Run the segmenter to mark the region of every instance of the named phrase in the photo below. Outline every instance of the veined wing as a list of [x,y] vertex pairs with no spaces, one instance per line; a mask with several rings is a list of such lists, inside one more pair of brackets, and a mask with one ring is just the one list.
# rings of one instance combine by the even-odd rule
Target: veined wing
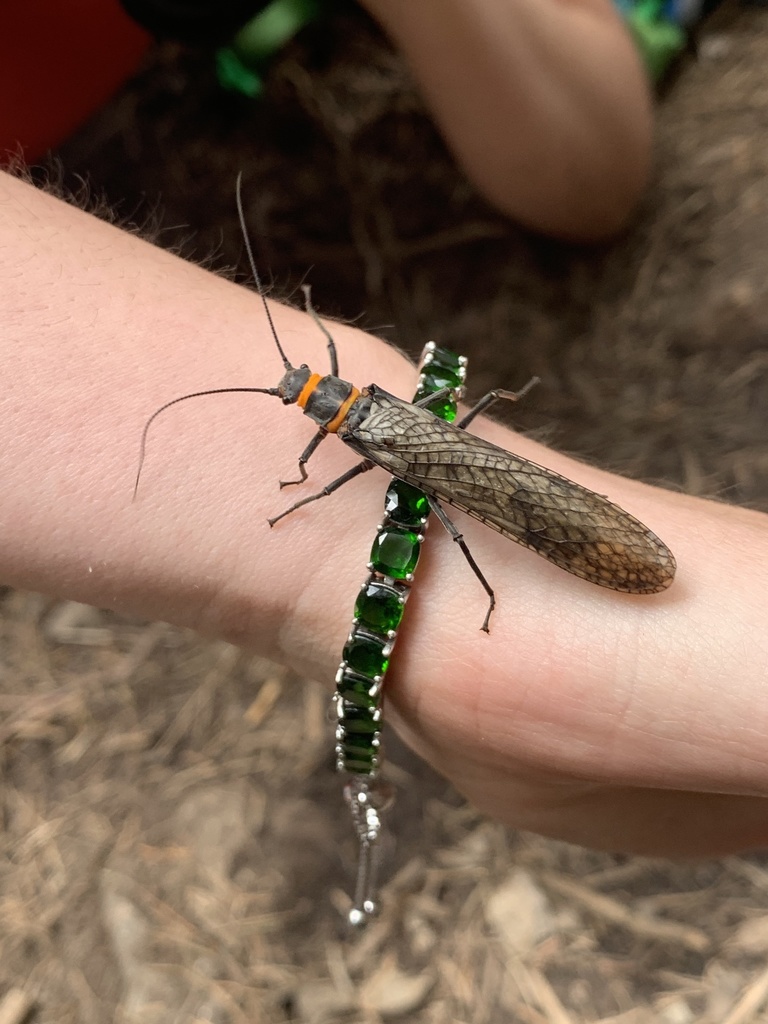
[[352,431],[342,438],[361,454],[417,488],[463,511],[507,537],[531,549],[572,574],[616,591],[640,594],[659,592],[669,586],[675,574],[675,559],[665,544],[638,520],[606,498],[566,478],[440,420],[425,409],[405,403],[376,387],[368,389],[373,398],[370,415]]

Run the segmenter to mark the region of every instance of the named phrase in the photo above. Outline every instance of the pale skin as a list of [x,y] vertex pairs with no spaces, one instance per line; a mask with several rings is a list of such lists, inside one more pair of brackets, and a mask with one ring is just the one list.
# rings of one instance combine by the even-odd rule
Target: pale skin
[[624,227],[647,182],[650,173],[653,125],[652,105],[646,72],[612,0],[361,0],[404,53],[446,141],[480,191],[501,210],[524,225],[549,234],[585,242],[604,239]]
[[[183,403],[160,418],[152,431],[138,501],[131,502],[140,433],[149,413],[171,397],[206,388],[275,385],[282,372],[258,297],[4,175],[0,175],[0,255],[2,278],[0,504],[0,582],[143,616],[163,619],[247,646],[331,685],[381,506],[386,476],[373,471],[269,530],[265,520],[291,501],[276,480],[295,477],[296,458],[314,430],[298,410],[261,395],[211,397]],[[451,540],[433,525],[387,683],[387,715],[408,741],[482,810],[510,824],[592,846],[666,855],[713,855],[768,843],[768,735],[766,603],[768,588],[768,520],[761,514],[651,488],[578,464],[486,420],[472,426],[491,439],[609,496],[649,525],[674,550],[680,568],[673,586],[662,595],[629,598],[585,583],[457,513],[456,520],[497,591],[498,605],[488,637],[478,629],[485,611],[485,596]],[[361,385],[373,381],[404,397],[413,391],[415,373],[406,360],[381,342],[352,328],[333,325],[343,376]],[[271,302],[277,330],[294,362],[327,368],[325,341],[306,314]],[[310,464],[310,483],[318,488],[350,467],[356,457],[330,437]]]

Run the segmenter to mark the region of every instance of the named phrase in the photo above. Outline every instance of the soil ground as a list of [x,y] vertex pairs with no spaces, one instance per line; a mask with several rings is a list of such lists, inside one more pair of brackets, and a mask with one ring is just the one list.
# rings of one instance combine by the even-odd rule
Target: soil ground
[[[688,865],[600,854],[504,829],[469,809],[418,759],[389,737],[390,777],[398,789],[382,916],[363,934],[349,937],[342,923],[356,853],[331,760],[326,692],[274,665],[160,624],[125,621],[105,612],[10,591],[2,598],[0,708],[0,1021],[5,1024],[256,1022],[446,1022],[546,1024],[752,1024],[768,1020],[768,860],[756,856]],[[610,247],[580,249],[538,239],[508,223],[479,199],[443,148],[400,60],[362,13],[347,8],[301,35],[274,64],[261,104],[220,92],[206,55],[167,45],[153,51],[141,73],[59,155],[66,183],[82,175],[125,217],[154,223],[157,240],[216,267],[244,267],[233,201],[234,179],[240,169],[260,265],[271,272],[276,294],[290,298],[308,274],[318,308],[330,315],[356,320],[415,352],[430,337],[470,355],[471,393],[542,377],[535,399],[514,410],[517,425],[581,456],[638,477],[768,510],[768,147],[768,11],[728,7],[704,27],[698,60],[687,61],[659,104],[657,177],[631,231]]]

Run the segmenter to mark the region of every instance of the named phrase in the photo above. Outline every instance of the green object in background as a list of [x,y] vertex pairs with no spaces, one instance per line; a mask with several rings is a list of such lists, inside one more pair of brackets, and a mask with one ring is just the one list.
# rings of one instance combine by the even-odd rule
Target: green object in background
[[679,26],[669,21],[652,19],[644,15],[643,8],[639,6],[626,15],[626,22],[646,66],[648,73],[654,81],[660,80],[669,68],[674,59],[685,50],[687,39],[685,31]]
[[686,22],[698,13],[702,5],[701,0],[688,0],[683,4],[670,0],[614,0],[623,17],[644,63],[649,76],[655,82],[659,82],[677,57],[684,52],[687,44],[687,34],[682,22],[683,12],[687,15]]
[[261,76],[254,71],[247,67],[232,47],[228,46],[219,49],[216,53],[216,68],[219,84],[226,90],[239,92],[251,98],[257,98],[263,92],[263,82]]
[[236,34],[232,45],[242,58],[249,62],[263,61],[269,58],[287,43],[299,30],[318,16],[321,9],[320,0],[274,0],[271,4],[265,8]]
[[229,45],[218,49],[216,56],[216,67],[220,84],[225,88],[256,99],[263,91],[263,74],[271,58],[302,28],[317,18],[321,10],[321,0],[274,0],[240,30]]

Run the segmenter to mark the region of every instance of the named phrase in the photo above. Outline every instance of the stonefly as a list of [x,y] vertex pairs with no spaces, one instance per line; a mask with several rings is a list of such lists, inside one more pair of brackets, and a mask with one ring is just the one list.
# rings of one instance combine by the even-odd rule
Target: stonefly
[[298,460],[299,478],[279,485],[301,484],[308,478],[306,464],[324,438],[333,432],[363,460],[317,493],[299,501],[268,522],[272,525],[304,505],[329,495],[353,478],[377,466],[428,495],[429,506],[461,550],[488,595],[489,605],[481,628],[487,633],[496,598],[492,589],[440,502],[453,506],[574,575],[611,590],[634,594],[652,594],[665,590],[674,578],[676,562],[669,548],[640,521],[604,497],[564,477],[465,431],[473,419],[499,399],[517,400],[535,381],[518,393],[497,389],[488,393],[455,425],[440,419],[426,408],[450,392],[450,387],[410,404],[372,384],[360,390],[338,377],[338,361],[334,341],[314,311],[305,288],[307,309],[327,338],[332,373],[325,376],[313,373],[307,365],[293,367],[282,348],[261,284],[246,229],[238,177],[237,205],[250,264],[285,373],[276,388],[241,387],[219,388],[184,395],[161,406],[147,421],[142,436],[135,495],[145,455],[148,431],[156,418],[171,406],[196,397],[228,393],[259,393],[278,397],[286,404],[297,404],[319,429]]

